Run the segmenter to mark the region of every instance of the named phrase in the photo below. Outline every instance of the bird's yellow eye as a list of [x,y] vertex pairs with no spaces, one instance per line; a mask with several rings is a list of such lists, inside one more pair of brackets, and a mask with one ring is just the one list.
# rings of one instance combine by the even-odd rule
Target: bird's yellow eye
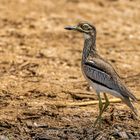
[[82,27],[84,30],[90,30],[92,28],[87,24],[83,24]]

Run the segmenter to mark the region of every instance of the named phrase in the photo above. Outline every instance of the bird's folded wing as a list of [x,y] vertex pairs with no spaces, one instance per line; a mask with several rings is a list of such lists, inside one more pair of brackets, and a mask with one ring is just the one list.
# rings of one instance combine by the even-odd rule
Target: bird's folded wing
[[127,89],[121,81],[118,75],[112,66],[108,63],[102,59],[94,58],[94,60],[88,60],[83,64],[83,68],[86,76],[92,81],[96,83],[106,87],[110,89],[114,90],[120,93],[122,96],[129,97],[133,100],[135,101],[137,100],[135,96]]
[[107,67],[101,66],[103,67],[99,66],[101,65],[99,64],[94,61],[88,61],[84,63],[83,66],[85,74],[90,80],[94,82],[110,89],[114,90],[118,90],[118,87],[116,85],[116,81],[112,75],[111,76],[109,71],[107,74],[108,69],[107,71]]

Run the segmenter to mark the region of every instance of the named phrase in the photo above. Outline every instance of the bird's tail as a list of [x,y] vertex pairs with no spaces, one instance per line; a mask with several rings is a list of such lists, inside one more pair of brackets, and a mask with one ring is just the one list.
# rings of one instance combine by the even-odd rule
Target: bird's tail
[[134,113],[138,118],[138,111],[137,110],[131,102],[130,99],[125,97],[125,98],[122,99],[122,100]]

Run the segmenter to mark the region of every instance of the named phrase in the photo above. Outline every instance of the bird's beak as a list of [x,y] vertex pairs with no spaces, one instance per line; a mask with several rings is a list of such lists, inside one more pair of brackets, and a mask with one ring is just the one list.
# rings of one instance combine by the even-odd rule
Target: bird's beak
[[77,26],[67,26],[63,29],[70,30],[77,30]]

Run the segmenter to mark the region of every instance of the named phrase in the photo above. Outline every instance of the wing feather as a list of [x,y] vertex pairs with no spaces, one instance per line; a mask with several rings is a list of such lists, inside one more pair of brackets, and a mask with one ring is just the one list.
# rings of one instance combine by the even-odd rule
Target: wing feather
[[137,101],[136,97],[129,91],[121,81],[117,73],[111,65],[107,62],[100,58],[101,59],[97,58],[94,58],[94,60],[92,59],[87,60],[83,65],[83,68],[86,76],[93,81],[102,85],[118,92],[119,92],[122,96],[131,98],[132,100]]
[[[103,71],[102,72],[100,68],[99,70],[96,66],[95,68],[93,62],[92,62],[88,62],[88,63],[85,63],[83,67],[86,75],[87,77],[95,82],[100,84],[110,89],[113,89],[113,91],[116,87],[115,81],[113,79],[110,75]],[[89,65],[89,63],[92,64],[91,63],[93,64],[91,65]]]

